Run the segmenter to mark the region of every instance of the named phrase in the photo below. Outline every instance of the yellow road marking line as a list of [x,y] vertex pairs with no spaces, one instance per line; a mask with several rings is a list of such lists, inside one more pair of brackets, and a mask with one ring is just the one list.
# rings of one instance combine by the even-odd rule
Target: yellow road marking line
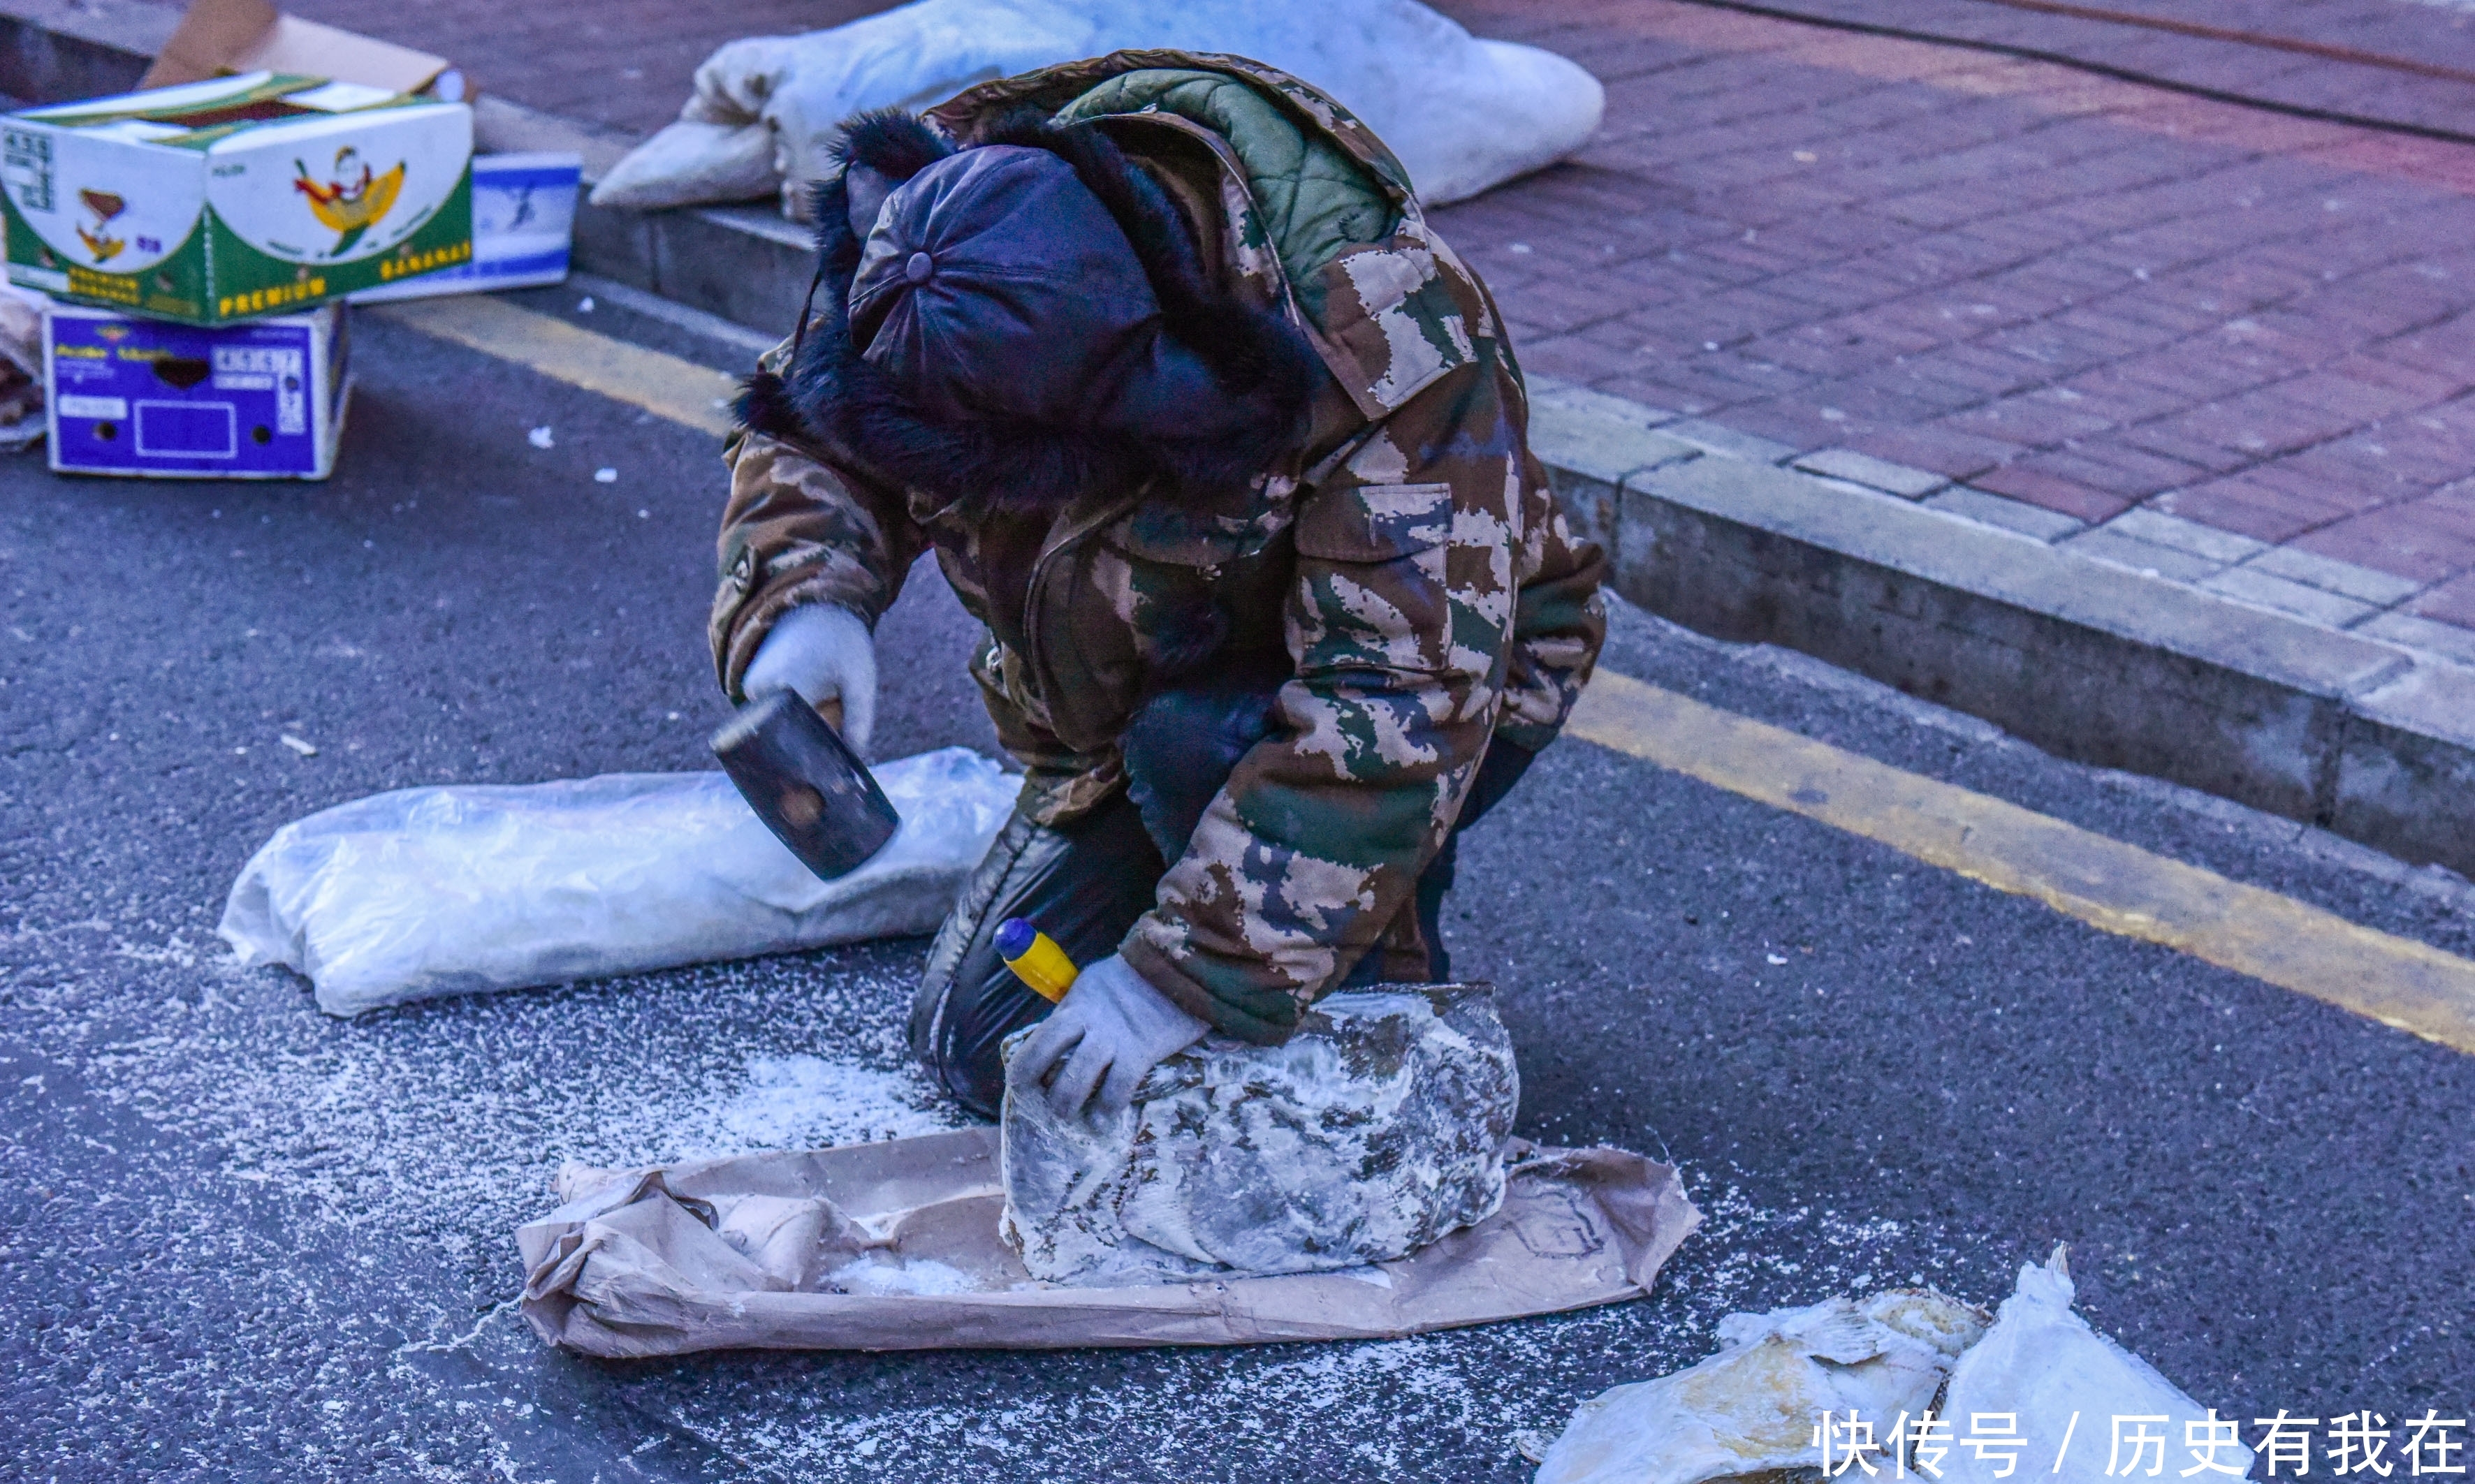
[[[2243,885],[1982,794],[1935,781],[1721,710],[1611,671],[1600,670],[1569,723],[1573,735],[1874,840],[2005,892],[2028,896],[2104,931],[2164,945],[2467,1053],[2475,1053],[2475,962],[2359,925],[2280,894]],[[376,311],[424,331],[710,433],[726,433],[734,378],[690,361],[623,342],[486,296],[474,295],[376,305]]]
[[723,436],[733,428],[728,403],[738,393],[737,378],[687,360],[581,328],[565,321],[478,294],[398,302],[373,306],[371,311],[431,335],[527,368],[701,431]]
[[2475,963],[2422,943],[2377,932],[2275,892],[2254,888],[1986,795],[1908,772],[1603,669],[1589,685],[1567,728],[1578,737],[1870,839],[2000,890],[2031,897],[2104,931],[2167,946],[2466,1053],[2475,1053]]

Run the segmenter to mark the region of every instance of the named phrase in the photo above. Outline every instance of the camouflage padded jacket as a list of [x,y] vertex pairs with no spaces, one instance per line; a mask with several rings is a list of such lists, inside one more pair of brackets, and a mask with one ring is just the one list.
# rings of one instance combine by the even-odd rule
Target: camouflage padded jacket
[[962,602],[990,631],[972,666],[1004,745],[1029,769],[1020,809],[1043,824],[1072,820],[1124,787],[1116,742],[1137,707],[1197,656],[1286,650],[1288,669],[1268,737],[1242,759],[1120,950],[1131,965],[1188,1012],[1259,1044],[1285,1041],[1307,1008],[1372,952],[1409,971],[1426,961],[1412,900],[1416,879],[1443,843],[1492,737],[1536,751],[1556,736],[1588,677],[1604,637],[1602,553],[1571,537],[1527,438],[1522,377],[1487,290],[1428,227],[1401,165],[1368,130],[1323,94],[1280,71],[1234,57],[1136,50],[978,85],[926,115],[955,143],[1029,104],[1066,122],[1100,120],[1119,149],[1159,179],[1197,234],[1213,273],[1250,302],[1291,314],[1330,373],[1297,449],[1247,487],[1168,505],[1139,489],[1090,489],[1055,512],[976,509],[874,475],[862,457],[754,432],[735,437],[709,637],[723,690],[739,698],[742,675],[774,620],[799,603],[835,602],[875,623],[919,552],[932,547]]

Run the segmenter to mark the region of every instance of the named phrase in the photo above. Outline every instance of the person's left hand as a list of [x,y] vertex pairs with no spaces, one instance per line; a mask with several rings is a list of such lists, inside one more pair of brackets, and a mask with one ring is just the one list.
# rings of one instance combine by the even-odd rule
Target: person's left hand
[[1156,1064],[1201,1038],[1211,1028],[1171,1002],[1115,954],[1083,969],[1065,997],[1017,1054],[1018,1063],[1008,1080],[1027,1089],[1055,1075],[1046,1091],[1051,1107],[1062,1118],[1078,1115],[1098,1088],[1100,1109],[1114,1113],[1128,1108],[1141,1081]]

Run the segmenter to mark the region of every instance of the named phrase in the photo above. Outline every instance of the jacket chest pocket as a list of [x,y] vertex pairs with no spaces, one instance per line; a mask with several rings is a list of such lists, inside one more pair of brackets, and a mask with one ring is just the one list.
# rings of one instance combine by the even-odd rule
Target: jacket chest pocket
[[1301,557],[1318,561],[1364,565],[1406,563],[1440,587],[1445,579],[1445,552],[1453,526],[1453,486],[1444,482],[1360,485],[1334,499],[1314,501],[1301,515],[1295,529],[1296,549]]
[[1260,554],[1287,523],[1287,510],[1265,510],[1246,519],[1189,514],[1170,508],[1146,506],[1111,524],[1102,534],[1102,542],[1134,562],[1211,572]]
[[1294,529],[1304,604],[1299,641],[1325,665],[1374,666],[1400,671],[1434,671],[1447,667],[1452,644],[1453,617],[1446,564],[1454,509],[1452,485],[1439,483],[1356,486],[1307,503]]

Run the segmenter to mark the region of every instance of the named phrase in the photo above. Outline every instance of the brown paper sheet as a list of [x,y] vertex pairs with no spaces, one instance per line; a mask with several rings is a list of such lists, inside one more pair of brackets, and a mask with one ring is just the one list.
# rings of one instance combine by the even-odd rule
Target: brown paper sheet
[[546,1341],[600,1357],[640,1357],[735,1348],[894,1350],[976,1348],[1036,1349],[1385,1339],[1642,1298],[1661,1266],[1701,1220],[1673,1168],[1610,1147],[1568,1151],[1511,1141],[1507,1196],[1498,1214],[1402,1259],[1346,1272],[1109,1288],[1068,1288],[1033,1281],[995,1232],[1002,1202],[996,1130],[984,1128],[813,1152],[769,1154],[562,1180],[570,1203],[517,1230],[527,1277],[520,1308]]

